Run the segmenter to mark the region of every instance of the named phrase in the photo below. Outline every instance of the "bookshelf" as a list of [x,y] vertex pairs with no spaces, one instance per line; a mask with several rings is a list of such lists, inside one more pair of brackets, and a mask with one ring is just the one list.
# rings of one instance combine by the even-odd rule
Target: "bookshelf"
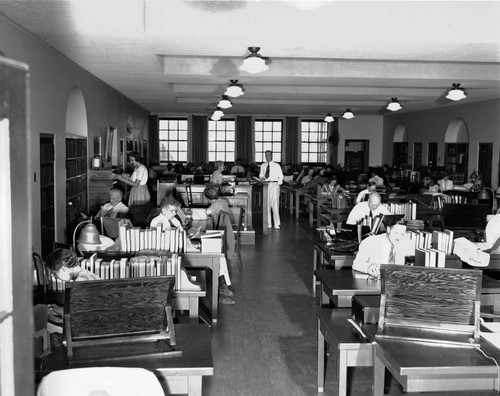
[[55,240],[55,216],[54,193],[54,135],[41,135],[40,140],[40,199],[41,221],[41,235],[42,249],[41,254],[43,258],[50,252]]
[[467,181],[468,167],[468,143],[448,143],[446,146],[446,162],[445,166],[446,170],[451,171],[450,179],[452,180],[454,184],[462,184]]
[[[71,236],[73,227],[75,226],[80,212],[88,210],[87,193],[87,138],[66,138],[66,195],[67,209],[66,213],[67,235]],[[69,237],[67,240],[71,240]]]

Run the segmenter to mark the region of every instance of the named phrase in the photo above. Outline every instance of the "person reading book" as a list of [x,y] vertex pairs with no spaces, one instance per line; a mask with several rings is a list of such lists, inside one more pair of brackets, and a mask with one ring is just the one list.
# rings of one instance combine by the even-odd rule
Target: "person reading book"
[[177,213],[177,205],[164,198],[160,205],[160,214],[153,218],[150,223],[150,228],[154,228],[161,225],[164,230],[175,228],[182,230],[184,229],[183,225],[180,220],[176,217]]
[[374,217],[380,214],[389,215],[390,213],[385,207],[381,205],[381,198],[380,194],[376,193],[371,193],[369,197],[368,201],[359,202],[359,203],[355,205],[349,214],[347,221],[346,220],[347,225],[355,225],[359,224],[367,217]]
[[410,240],[406,234],[406,221],[400,216],[387,216],[386,228],[387,232],[382,234],[370,236],[362,241],[353,263],[352,269],[367,274],[372,277],[378,277],[380,273],[380,266],[384,264],[391,264],[404,265],[407,257],[415,256],[415,248],[414,243]]

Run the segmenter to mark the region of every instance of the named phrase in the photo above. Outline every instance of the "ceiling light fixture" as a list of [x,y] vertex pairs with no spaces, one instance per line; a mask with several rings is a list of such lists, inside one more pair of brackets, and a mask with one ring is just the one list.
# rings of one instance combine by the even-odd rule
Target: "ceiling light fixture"
[[462,88],[460,88],[460,83],[452,83],[453,87],[448,93],[446,97],[447,99],[455,101],[458,101],[466,98],[466,94]]
[[239,80],[230,80],[231,83],[228,87],[224,93],[226,95],[230,97],[235,98],[240,96],[244,94],[244,91],[241,85],[237,84]]
[[244,60],[242,64],[239,68],[243,71],[254,74],[262,72],[267,70],[270,68],[266,65],[265,61],[258,52],[260,49],[260,47],[248,47],[250,54]]
[[400,103],[397,99],[398,98],[391,98],[391,102],[388,104],[386,108],[391,111],[397,111],[401,109],[402,109],[402,107]]
[[219,117],[214,116],[216,115],[212,115],[210,119],[213,121],[218,121],[222,118]]
[[232,107],[232,103],[229,99],[227,95],[223,95],[220,101],[219,101],[217,106],[221,108],[222,109],[227,109]]
[[343,118],[346,119],[350,119],[354,118],[354,114],[351,110],[350,108],[347,108],[343,115]]
[[213,114],[213,117],[219,118],[219,119],[223,117],[224,115],[223,111],[218,107],[217,107]]
[[333,116],[329,113],[325,116],[324,121],[330,123],[334,121],[334,120]]

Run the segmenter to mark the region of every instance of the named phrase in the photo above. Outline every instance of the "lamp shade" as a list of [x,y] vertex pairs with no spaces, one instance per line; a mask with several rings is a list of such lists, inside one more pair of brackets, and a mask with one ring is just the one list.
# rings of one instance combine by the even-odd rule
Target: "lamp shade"
[[347,108],[343,115],[343,118],[347,119],[351,119],[354,118],[354,114],[351,110],[350,108]]
[[244,94],[244,91],[241,85],[237,84],[238,80],[230,80],[231,84],[228,87],[224,93],[226,95],[230,97],[235,98],[240,96]]
[[223,111],[218,108],[214,111],[213,116],[213,117],[217,118],[221,119],[220,118],[224,116],[224,115]]
[[397,111],[403,108],[402,107],[397,98],[392,98],[390,103],[387,105],[387,109],[391,111]]
[[449,91],[446,97],[448,99],[454,101],[458,101],[466,98],[466,95],[463,89],[460,88],[460,84],[458,82],[457,84],[453,84],[453,88]]
[[227,96],[228,95],[223,95],[217,106],[221,108],[222,109],[227,109],[232,107],[232,103]]
[[258,52],[260,49],[260,47],[249,47],[250,54],[244,59],[243,63],[240,67],[240,70],[253,74],[259,73],[267,70],[270,68],[266,65],[265,61]]
[[80,233],[79,237],[77,241],[78,243],[91,244],[101,244],[101,239],[100,241],[99,233],[97,227],[93,224],[89,223],[91,224],[86,224],[82,229]]
[[329,123],[334,121],[334,119],[332,115],[331,114],[327,114],[324,119],[324,121]]

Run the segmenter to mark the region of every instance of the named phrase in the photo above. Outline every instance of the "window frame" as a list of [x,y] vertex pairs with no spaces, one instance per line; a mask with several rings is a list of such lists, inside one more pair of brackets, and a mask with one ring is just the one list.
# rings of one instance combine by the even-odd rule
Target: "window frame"
[[[226,119],[217,121],[208,120],[208,162],[222,161],[226,163],[229,162],[234,162],[236,157],[236,119]],[[233,135],[233,139],[227,139],[228,133]],[[215,150],[211,150],[211,142],[214,142]],[[233,150],[228,150],[227,148],[228,144],[233,146]],[[215,139],[211,141],[211,134],[213,131]],[[228,123],[232,123],[232,129],[228,128]],[[218,139],[220,135],[224,135],[224,139]],[[215,127],[215,130],[212,128]]]
[[[300,145],[300,162],[303,164],[315,165],[326,164],[328,159],[328,123],[323,120],[311,119],[304,119],[300,121],[299,139]],[[324,137],[319,135],[316,141],[310,138],[312,132],[318,135],[324,134]],[[318,146],[316,151],[311,151],[310,147],[314,144]],[[316,131],[311,129],[311,124],[316,124],[317,126]],[[307,145],[309,149],[305,153],[302,146]],[[308,123],[308,130],[304,131],[304,123]],[[316,155],[316,161],[312,161],[310,157]],[[324,151],[320,149],[323,147]],[[303,135],[306,134],[307,138]]]
[[[158,121],[158,133],[159,155],[158,159],[160,164],[165,165],[169,163],[184,163],[188,162],[189,144],[189,121],[188,117],[160,117]],[[161,127],[164,120],[168,122],[173,121],[177,122],[177,128],[171,130],[169,124],[167,129]],[[162,132],[167,131],[168,139],[162,139]],[[185,123],[185,129],[178,126],[180,122]],[[169,134],[177,134],[177,138],[171,139]],[[162,144],[166,143],[167,147],[167,151],[162,149]],[[179,137],[180,133],[184,133],[185,139],[180,139]],[[162,153],[167,152],[167,159],[162,158]],[[175,158],[171,158],[170,153],[175,153]],[[185,149],[178,149],[181,145],[185,147]],[[169,147],[172,143],[172,148]],[[177,147],[173,148],[175,144]]]
[[[281,119],[272,119],[256,118],[253,123],[254,133],[254,159],[256,163],[261,163],[265,162],[265,152],[270,149],[273,153],[273,161],[281,163],[283,156],[283,145],[284,125],[284,121]],[[266,139],[258,140],[258,133],[263,133],[270,134],[271,139]],[[258,123],[263,123],[262,130],[258,130],[257,127]],[[280,123],[280,127],[279,131],[275,130],[276,123]],[[274,138],[276,133],[280,133],[279,140]],[[262,150],[258,149],[260,143],[262,146]]]

